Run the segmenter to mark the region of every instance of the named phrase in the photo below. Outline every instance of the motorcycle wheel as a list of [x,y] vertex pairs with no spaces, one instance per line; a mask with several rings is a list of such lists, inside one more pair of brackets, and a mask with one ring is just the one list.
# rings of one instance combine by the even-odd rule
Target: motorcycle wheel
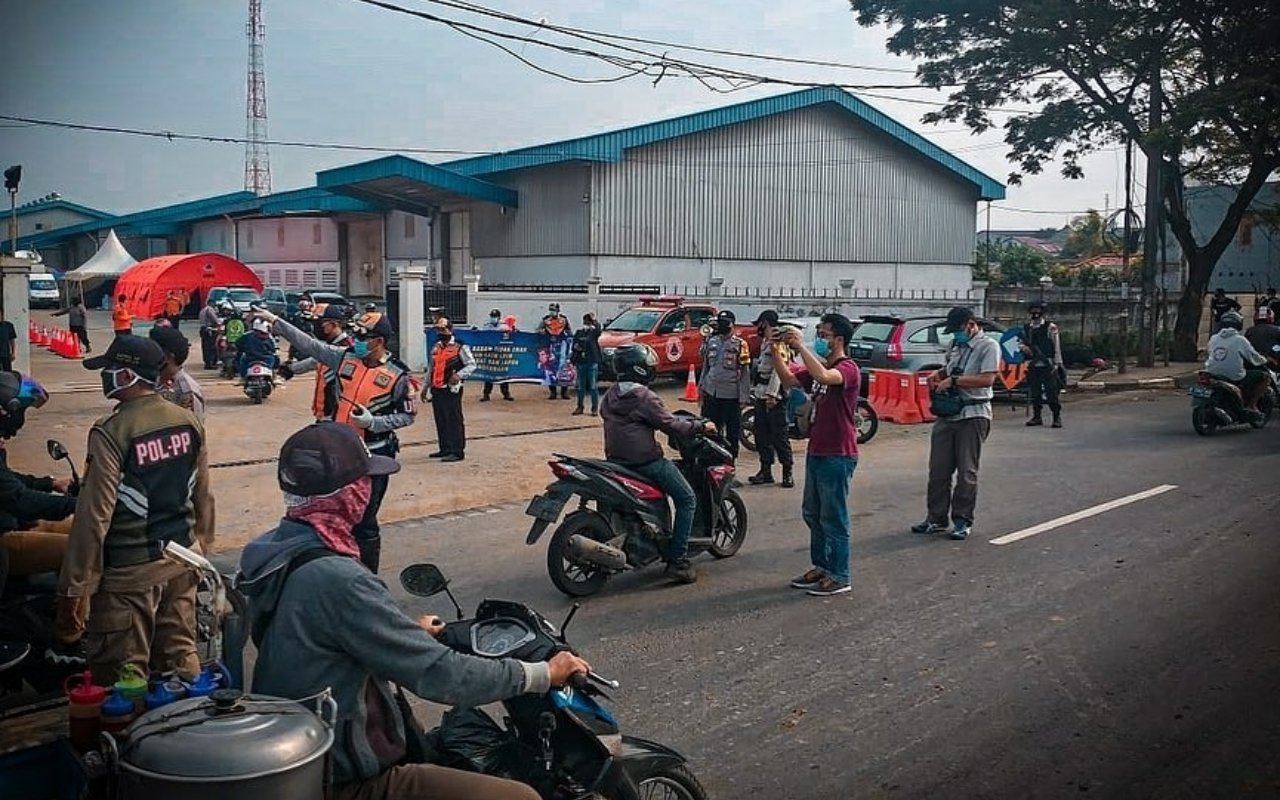
[[726,492],[721,507],[721,518],[716,529],[712,535],[713,542],[708,551],[716,558],[721,559],[730,557],[736,554],[742,545],[747,532],[748,520],[746,505],[735,490],[731,489]]
[[867,400],[859,400],[856,411],[857,417],[857,444],[863,444],[870,441],[877,434],[879,423],[878,414]]
[[596,513],[588,510],[578,510],[568,515],[553,534],[548,546],[547,557],[548,572],[552,582],[559,590],[571,597],[585,597],[599,592],[609,578],[608,571],[572,560],[567,551],[567,542],[574,534],[586,536],[596,541],[605,542],[612,538],[612,530],[605,520]]
[[706,800],[707,794],[695,776],[685,766],[664,766],[636,780],[639,797],[643,800]]
[[757,447],[755,441],[754,425],[755,407],[748,407],[742,413],[739,440],[742,447],[752,452],[757,452]]
[[1192,418],[1193,427],[1197,434],[1204,436],[1208,436],[1214,433],[1218,427],[1218,423],[1212,407],[1207,405],[1202,406],[1198,406],[1193,409]]

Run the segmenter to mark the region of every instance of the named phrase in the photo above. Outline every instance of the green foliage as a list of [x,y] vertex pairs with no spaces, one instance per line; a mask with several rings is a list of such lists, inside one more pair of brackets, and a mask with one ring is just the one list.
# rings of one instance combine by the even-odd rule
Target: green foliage
[[1039,279],[1050,272],[1048,262],[1043,254],[1019,243],[995,241],[988,246],[984,241],[978,247],[976,264],[973,271],[974,279],[988,281],[994,286],[1038,286]]
[[1091,209],[1084,215],[1073,218],[1069,224],[1065,242],[1061,251],[1061,257],[1070,260],[1082,260],[1121,249],[1121,241],[1109,231],[1106,222],[1096,210]]

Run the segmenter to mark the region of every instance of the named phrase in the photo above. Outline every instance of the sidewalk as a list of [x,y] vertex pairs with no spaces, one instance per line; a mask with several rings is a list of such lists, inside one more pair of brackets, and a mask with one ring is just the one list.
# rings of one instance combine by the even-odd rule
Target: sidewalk
[[1068,375],[1068,392],[1118,392],[1151,389],[1182,389],[1194,382],[1201,365],[1197,363],[1171,362],[1167,367],[1158,359],[1155,367],[1143,368],[1130,365],[1122,375],[1115,367],[1099,372],[1091,371],[1070,371]]

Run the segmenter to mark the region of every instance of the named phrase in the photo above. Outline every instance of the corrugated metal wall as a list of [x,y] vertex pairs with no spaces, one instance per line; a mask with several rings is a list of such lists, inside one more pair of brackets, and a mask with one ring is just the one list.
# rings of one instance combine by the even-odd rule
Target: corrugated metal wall
[[627,151],[624,162],[595,164],[593,176],[592,253],[607,255],[707,258],[968,264],[972,259],[978,189],[868,126],[857,123],[840,110],[814,107]]
[[478,203],[473,206],[471,221],[472,256],[477,259],[493,256],[548,256],[586,253],[588,249],[591,172],[590,166],[582,163],[569,163],[490,177],[496,182],[518,190],[520,208],[503,210],[492,204]]

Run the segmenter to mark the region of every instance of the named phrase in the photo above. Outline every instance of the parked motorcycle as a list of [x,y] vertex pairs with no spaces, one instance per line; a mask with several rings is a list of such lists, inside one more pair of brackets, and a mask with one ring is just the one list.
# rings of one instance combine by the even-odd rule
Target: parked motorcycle
[[[861,445],[870,441],[878,433],[879,421],[878,414],[868,400],[860,397],[857,407],[857,426],[858,430],[857,443]],[[804,403],[798,403],[794,423],[789,425],[789,438],[793,440],[804,440],[808,438],[811,405],[812,401],[806,397]],[[743,408],[741,425],[740,444],[749,451],[756,452],[758,448],[754,428],[755,405],[750,405]]]
[[[440,726],[428,734],[433,763],[514,780],[530,785],[545,799],[592,797],[604,800],[636,800],[652,798],[706,799],[706,794],[681,754],[657,742],[621,734],[616,716],[601,702],[609,699],[603,689],[618,689],[619,684],[593,673],[576,675],[570,686],[540,695],[522,695],[505,701],[505,727],[499,725],[487,714],[475,708],[452,709],[443,716]],[[557,652],[570,649],[565,633],[579,607],[576,603],[559,628],[529,606],[512,601],[484,600],[473,618],[467,620],[437,566],[417,563],[401,571],[400,579],[405,591],[424,598],[445,592],[456,608],[458,621],[447,624],[437,640],[456,651],[485,658],[513,658],[533,662],[547,660]]]
[[1256,429],[1261,429],[1266,425],[1276,408],[1280,390],[1275,372],[1267,369],[1267,388],[1258,404],[1261,414],[1255,415],[1246,409],[1240,387],[1202,370],[1197,373],[1197,383],[1188,389],[1192,404],[1192,422],[1194,430],[1202,436],[1210,435],[1220,428],[1246,424]]
[[[552,535],[547,552],[548,571],[553,584],[570,597],[589,596],[599,591],[611,576],[659,562],[672,532],[672,512],[666,495],[646,477],[609,461],[558,454],[548,463],[557,480],[531,501],[525,513],[535,518],[525,542],[533,546],[552,523],[556,522],[571,497],[579,496],[578,508],[569,513]],[[669,436],[669,442],[681,454],[675,463],[698,496],[693,535],[689,541],[690,556],[705,551],[717,558],[728,558],[737,553],[745,539],[748,525],[747,509],[736,489],[734,458],[717,434],[697,433],[690,436]],[[676,414],[693,418],[687,411]]]
[[274,386],[274,372],[268,363],[261,361],[254,361],[248,365],[243,387],[243,391],[253,404],[259,404],[270,395]]

